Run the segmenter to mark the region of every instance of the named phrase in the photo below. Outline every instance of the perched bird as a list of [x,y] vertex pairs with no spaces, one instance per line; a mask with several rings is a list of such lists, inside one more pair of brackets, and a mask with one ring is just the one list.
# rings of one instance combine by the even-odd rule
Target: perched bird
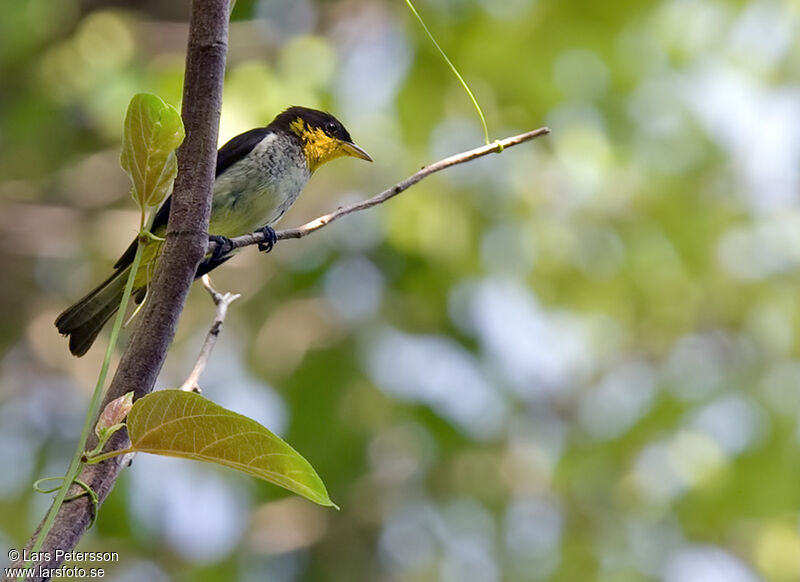
[[[210,238],[218,242],[217,251],[205,258],[198,268],[196,277],[200,277],[232,257],[228,239],[259,230],[265,233],[268,242],[259,245],[260,250],[269,251],[276,239],[272,227],[294,202],[316,169],[335,158],[349,156],[371,161],[370,156],[353,142],[348,132],[336,118],[322,111],[294,106],[280,113],[268,126],[251,130],[232,138],[218,152],[209,227]],[[136,252],[138,241],[134,241],[114,266],[115,270],[111,276],[59,316],[54,323],[61,334],[69,337],[69,349],[76,357],[85,354],[105,324],[119,308],[128,274]],[[161,249],[161,242],[146,246],[134,285],[134,297],[137,302],[143,301]],[[168,198],[156,213],[152,229],[155,235],[164,236],[172,198]]]

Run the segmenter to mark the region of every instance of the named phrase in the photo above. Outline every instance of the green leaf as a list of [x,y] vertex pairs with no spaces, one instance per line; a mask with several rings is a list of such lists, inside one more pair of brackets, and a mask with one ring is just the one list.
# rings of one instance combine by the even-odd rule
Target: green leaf
[[123,143],[120,161],[123,168],[129,175],[133,184],[132,196],[140,207],[154,206],[160,204],[171,191],[177,171],[177,160],[175,151],[184,139],[184,129],[181,117],[177,110],[155,95],[142,93],[134,96],[129,105],[125,121]]
[[142,452],[207,461],[230,467],[281,486],[323,506],[336,506],[330,499],[323,483],[311,465],[289,445],[256,421],[226,409],[195,393],[177,390],[162,390],[150,394],[136,401],[128,416],[127,424],[133,450]]

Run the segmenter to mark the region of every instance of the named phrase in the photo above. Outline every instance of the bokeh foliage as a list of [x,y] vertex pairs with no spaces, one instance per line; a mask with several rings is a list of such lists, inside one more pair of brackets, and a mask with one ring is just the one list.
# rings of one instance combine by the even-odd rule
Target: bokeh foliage
[[[249,249],[214,274],[216,288],[244,294],[233,306],[210,368],[201,382],[207,397],[257,420],[285,438],[314,465],[342,511],[325,510],[243,477],[178,460],[138,458],[115,490],[82,548],[120,551],[110,578],[164,580],[640,581],[789,581],[798,579],[800,482],[800,363],[798,359],[800,233],[800,56],[797,3],[777,0],[677,0],[612,2],[540,0],[435,0],[416,4],[483,104],[493,138],[547,124],[552,136],[430,179],[382,207],[347,219],[305,240],[281,242],[268,257]],[[32,480],[64,470],[102,350],[74,360],[51,324],[57,312],[102,278],[136,232],[138,222],[118,160],[124,110],[132,94],[147,91],[180,105],[186,3],[3,1],[0,24],[0,289],[0,464],[0,546],[18,547],[42,516],[47,500],[31,493]],[[326,107],[377,160],[372,166],[344,159],[322,169],[282,224],[293,225],[390,185],[430,160],[482,143],[472,107],[401,2],[238,0],[234,14],[221,131],[223,140],[262,123],[290,104]],[[213,308],[201,289],[193,289],[161,385],[181,384],[213,316]]]

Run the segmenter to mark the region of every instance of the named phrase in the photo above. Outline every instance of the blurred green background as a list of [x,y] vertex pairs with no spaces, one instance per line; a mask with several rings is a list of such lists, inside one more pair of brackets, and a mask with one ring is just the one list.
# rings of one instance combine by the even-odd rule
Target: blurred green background
[[[139,456],[121,479],[79,549],[119,551],[105,579],[116,581],[556,581],[775,582],[800,580],[800,292],[800,7],[793,0],[646,0],[613,2],[541,0],[419,0],[418,7],[485,107],[493,139],[548,124],[553,135],[438,175],[376,209],[346,219],[304,240],[283,242],[267,257],[250,248],[213,274],[218,289],[239,293],[202,386],[207,397],[259,420],[286,439],[315,465],[342,511],[324,509],[232,471],[173,459]],[[0,550],[21,546],[43,515],[50,498],[31,492],[32,480],[63,473],[76,440],[103,350],[97,345],[84,359],[73,359],[52,324],[56,314],[103,278],[136,231],[138,221],[118,159],[123,113],[132,94],[148,90],[179,106],[189,3],[122,0],[1,0],[0,21]],[[281,225],[291,226],[390,186],[429,161],[482,144],[481,129],[467,99],[400,0],[238,0],[232,24],[220,141],[265,122],[291,103],[328,108],[377,162],[341,160],[321,169]],[[208,296],[195,285],[159,385],[176,386],[187,376],[214,312]]]

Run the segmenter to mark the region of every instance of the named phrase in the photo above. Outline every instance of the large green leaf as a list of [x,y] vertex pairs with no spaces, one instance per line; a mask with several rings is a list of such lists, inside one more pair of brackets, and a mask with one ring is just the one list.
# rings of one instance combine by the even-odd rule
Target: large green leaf
[[195,393],[176,390],[162,390],[150,394],[136,401],[128,416],[127,424],[133,450],[142,452],[201,460],[225,465],[281,486],[321,505],[336,507],[330,499],[323,483],[311,465],[289,445],[256,421],[226,409]]
[[133,184],[132,196],[141,207],[158,205],[171,191],[177,171],[177,162],[175,151],[184,139],[184,129],[181,117],[177,110],[153,94],[140,93],[134,96],[129,105],[125,121],[123,143],[120,161],[123,168],[129,175]]

